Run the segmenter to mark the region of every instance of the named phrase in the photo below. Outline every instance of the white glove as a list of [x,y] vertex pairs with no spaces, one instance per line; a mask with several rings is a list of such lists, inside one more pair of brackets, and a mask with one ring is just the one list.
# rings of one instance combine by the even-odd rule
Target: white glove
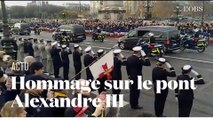
[[142,49],[141,52],[142,57],[145,57],[146,55],[146,54]]
[[93,50],[91,50],[91,53],[94,55],[95,54]]
[[82,49],[83,48],[79,47],[79,50],[82,51]]
[[196,76],[200,75],[199,74],[199,73],[192,69],[191,72],[193,74]]
[[167,67],[167,68],[171,68],[173,66],[169,65],[171,64],[167,62],[165,63]]
[[58,42],[57,46],[60,47],[60,44]]
[[68,53],[70,50],[70,48],[68,46],[67,49]]
[[122,58],[126,58],[123,56],[124,55],[120,53],[120,57]]
[[178,98],[176,96],[175,98],[178,103]]

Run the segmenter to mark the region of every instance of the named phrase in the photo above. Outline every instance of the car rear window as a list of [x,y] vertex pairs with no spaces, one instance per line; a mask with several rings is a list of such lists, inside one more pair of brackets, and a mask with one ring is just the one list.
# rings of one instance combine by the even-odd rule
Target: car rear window
[[30,28],[30,25],[28,24],[21,24],[21,28],[26,29]]
[[138,36],[141,37],[145,35],[146,36],[149,32],[150,31],[140,30],[138,32]]
[[83,26],[75,26],[77,27],[72,27],[74,28],[74,32],[77,33],[85,33],[85,30]]
[[[161,38],[166,40],[167,36],[165,32],[161,32],[161,31],[147,31],[146,34],[143,35],[144,38],[149,38],[149,35],[148,35],[150,32],[153,33],[155,38],[160,38],[161,37]],[[162,37],[161,36],[162,36]]]
[[173,40],[179,39],[177,38],[180,36],[180,32],[177,30],[173,30],[175,31],[170,31],[169,34],[169,38]]
[[60,27],[60,32],[65,32],[63,31],[67,32],[71,32],[72,30],[71,29],[61,28]]

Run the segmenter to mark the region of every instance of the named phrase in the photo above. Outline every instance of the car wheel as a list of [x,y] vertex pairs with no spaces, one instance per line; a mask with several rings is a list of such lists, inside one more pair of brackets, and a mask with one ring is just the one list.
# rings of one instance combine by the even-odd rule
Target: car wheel
[[200,47],[202,48],[198,48],[197,51],[200,53],[204,52],[206,47]]
[[166,47],[164,45],[162,50],[164,53],[168,53],[168,51]]
[[125,49],[124,43],[122,42],[119,43],[119,48],[121,49]]

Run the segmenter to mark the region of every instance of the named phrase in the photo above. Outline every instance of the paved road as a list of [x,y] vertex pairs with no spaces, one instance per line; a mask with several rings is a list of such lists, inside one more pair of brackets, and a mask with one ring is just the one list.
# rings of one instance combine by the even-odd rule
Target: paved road
[[[164,55],[167,59],[173,66],[178,74],[182,73],[181,72],[181,66],[188,64],[192,65],[194,69],[200,72],[203,76],[206,83],[205,85],[198,86],[198,88],[194,91],[195,95],[195,97],[193,107],[191,112],[191,116],[194,117],[209,117],[213,116],[213,80],[212,82],[213,74],[213,46],[209,46],[205,52],[203,53],[197,53],[197,51],[196,51],[187,50],[183,52],[176,51],[175,53]],[[123,117],[131,117],[142,116],[144,112],[147,113],[154,113],[154,95],[153,90],[141,90],[140,98],[139,103],[145,108],[142,110],[131,110],[129,104],[129,91],[127,90],[123,90],[122,92],[124,95],[125,105],[122,109],[121,107],[120,116]],[[117,40],[115,39],[107,39],[102,43],[98,41],[93,42],[90,37],[86,37],[88,38],[84,42],[80,43],[83,49],[90,44],[93,48],[94,52],[101,48],[107,51],[108,50],[113,46],[116,44]],[[165,109],[165,115],[171,117],[176,117],[177,115],[177,102],[175,99],[173,90],[170,90],[169,93],[166,104]],[[143,71],[144,77],[144,79],[149,80],[151,80],[151,74],[152,68],[156,66],[155,65],[156,61],[150,57],[152,66],[150,67],[144,67]],[[37,36],[32,34],[30,37],[35,37],[40,38],[47,39],[51,39],[51,33],[42,32],[41,35]],[[72,55],[70,55],[70,75],[69,73],[70,78],[74,76],[74,70],[72,60]],[[125,67],[122,68],[123,78],[124,80],[127,79],[126,71]],[[132,52],[126,50],[122,52],[126,57],[130,56]],[[85,72],[84,71],[81,78],[85,78]],[[30,36],[21,36],[24,37],[28,37]],[[172,78],[170,79],[174,79],[176,78]]]

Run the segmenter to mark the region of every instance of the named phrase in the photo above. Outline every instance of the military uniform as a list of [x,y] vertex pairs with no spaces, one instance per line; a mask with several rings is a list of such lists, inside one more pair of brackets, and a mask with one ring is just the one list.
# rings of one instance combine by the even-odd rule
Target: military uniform
[[17,41],[18,51],[17,60],[19,61],[23,61],[24,57],[24,42],[23,41],[19,39],[19,41]]
[[29,41],[27,43],[27,51],[29,56],[34,56],[34,51],[31,39],[29,39]]
[[28,46],[28,42],[27,39],[24,39],[24,57],[29,56]]
[[166,64],[168,64],[164,58],[159,58],[158,61],[158,67],[155,67],[152,72],[152,78],[154,87],[155,101],[155,105],[154,103],[155,109],[155,115],[158,117],[162,117],[163,115],[164,108],[166,100],[168,93],[168,87],[165,89],[160,92],[162,93],[156,93],[156,81],[159,80],[165,80],[167,83],[167,77],[176,77],[176,74],[173,67],[172,68],[170,64],[168,68],[171,70],[169,71],[168,71],[162,67],[160,67]]
[[47,67],[47,73],[48,71],[49,75],[53,75],[53,64],[51,54],[50,52],[52,47],[50,43],[52,41],[46,41],[49,42],[45,48],[46,53],[47,57],[47,65],[46,69]]
[[[120,49],[116,49],[113,51],[114,55],[114,65],[112,75],[112,79],[113,81],[117,81],[118,84],[117,84],[119,87],[119,80],[122,80],[122,73],[121,69],[122,65],[126,65],[126,60],[120,60],[125,58],[119,57],[122,55],[118,55],[122,52],[121,51]],[[121,91],[120,89],[116,89],[112,88],[112,90],[113,94],[117,94],[117,101],[119,97],[118,95],[119,95]]]
[[[179,107],[178,112],[179,113],[178,116],[181,117],[189,117],[190,115],[191,110],[193,103],[194,96],[193,89],[192,90],[189,86],[189,89],[182,89],[184,90],[175,89],[176,96],[178,99],[178,109]],[[192,67],[190,65],[186,65],[182,67],[182,75],[179,75],[177,78],[177,83],[179,83],[179,81],[187,80],[189,83],[193,78],[188,75],[192,70]],[[197,74],[198,81],[197,79],[195,82],[195,84],[204,84],[204,81],[201,75]]]
[[[138,104],[138,100],[140,95],[140,90],[137,89],[138,82],[137,77],[138,76],[142,76],[142,67],[145,66],[150,66],[151,64],[149,60],[150,59],[147,59],[143,60],[142,57],[139,57],[135,54],[131,55],[133,56],[128,57],[126,65],[127,73],[129,77],[129,79],[134,81],[135,82],[131,85],[130,86],[130,104],[132,109],[141,109]],[[134,46],[133,51],[140,52],[142,48],[140,47],[135,47]]]
[[78,75],[74,78],[77,80],[81,78],[81,73],[78,73],[81,71],[82,67],[82,63],[81,59],[82,53],[79,52],[79,45],[74,45],[73,60],[75,72],[75,75]]
[[51,45],[53,45],[50,54],[51,52],[52,62],[53,62],[54,74],[55,78],[59,78],[59,71],[62,66],[62,62],[61,59],[60,54],[59,54],[61,50],[57,48],[57,42],[56,42]]
[[[108,76],[104,76],[101,78],[97,78],[98,81],[99,79],[100,85],[99,87],[98,85],[99,89],[98,90],[99,94],[101,94],[101,92],[106,91],[105,85],[105,81],[108,80],[107,77]],[[99,49],[97,52],[97,57],[96,58],[97,60],[100,59],[103,54],[104,54],[104,50],[103,49]]]
[[62,45],[61,57],[62,61],[63,69],[63,76],[65,80],[69,80],[69,65],[70,61],[69,60],[69,54],[71,54],[72,53],[70,49],[65,46],[67,45]]
[[33,47],[35,60],[39,62],[41,61],[40,56],[39,45],[37,39],[34,39]]
[[[91,47],[87,47],[85,50],[86,53],[84,57],[84,66],[86,67],[90,65],[92,62],[93,64],[93,62],[95,59],[92,55],[91,56],[89,52],[91,51]],[[89,68],[86,69],[87,80],[89,80],[89,79],[93,80],[93,76]]]
[[44,66],[44,70],[46,73],[47,69],[47,51],[45,49],[45,42],[44,44],[43,40],[41,40],[38,48],[39,48],[39,52],[41,57],[41,62],[42,62]]

